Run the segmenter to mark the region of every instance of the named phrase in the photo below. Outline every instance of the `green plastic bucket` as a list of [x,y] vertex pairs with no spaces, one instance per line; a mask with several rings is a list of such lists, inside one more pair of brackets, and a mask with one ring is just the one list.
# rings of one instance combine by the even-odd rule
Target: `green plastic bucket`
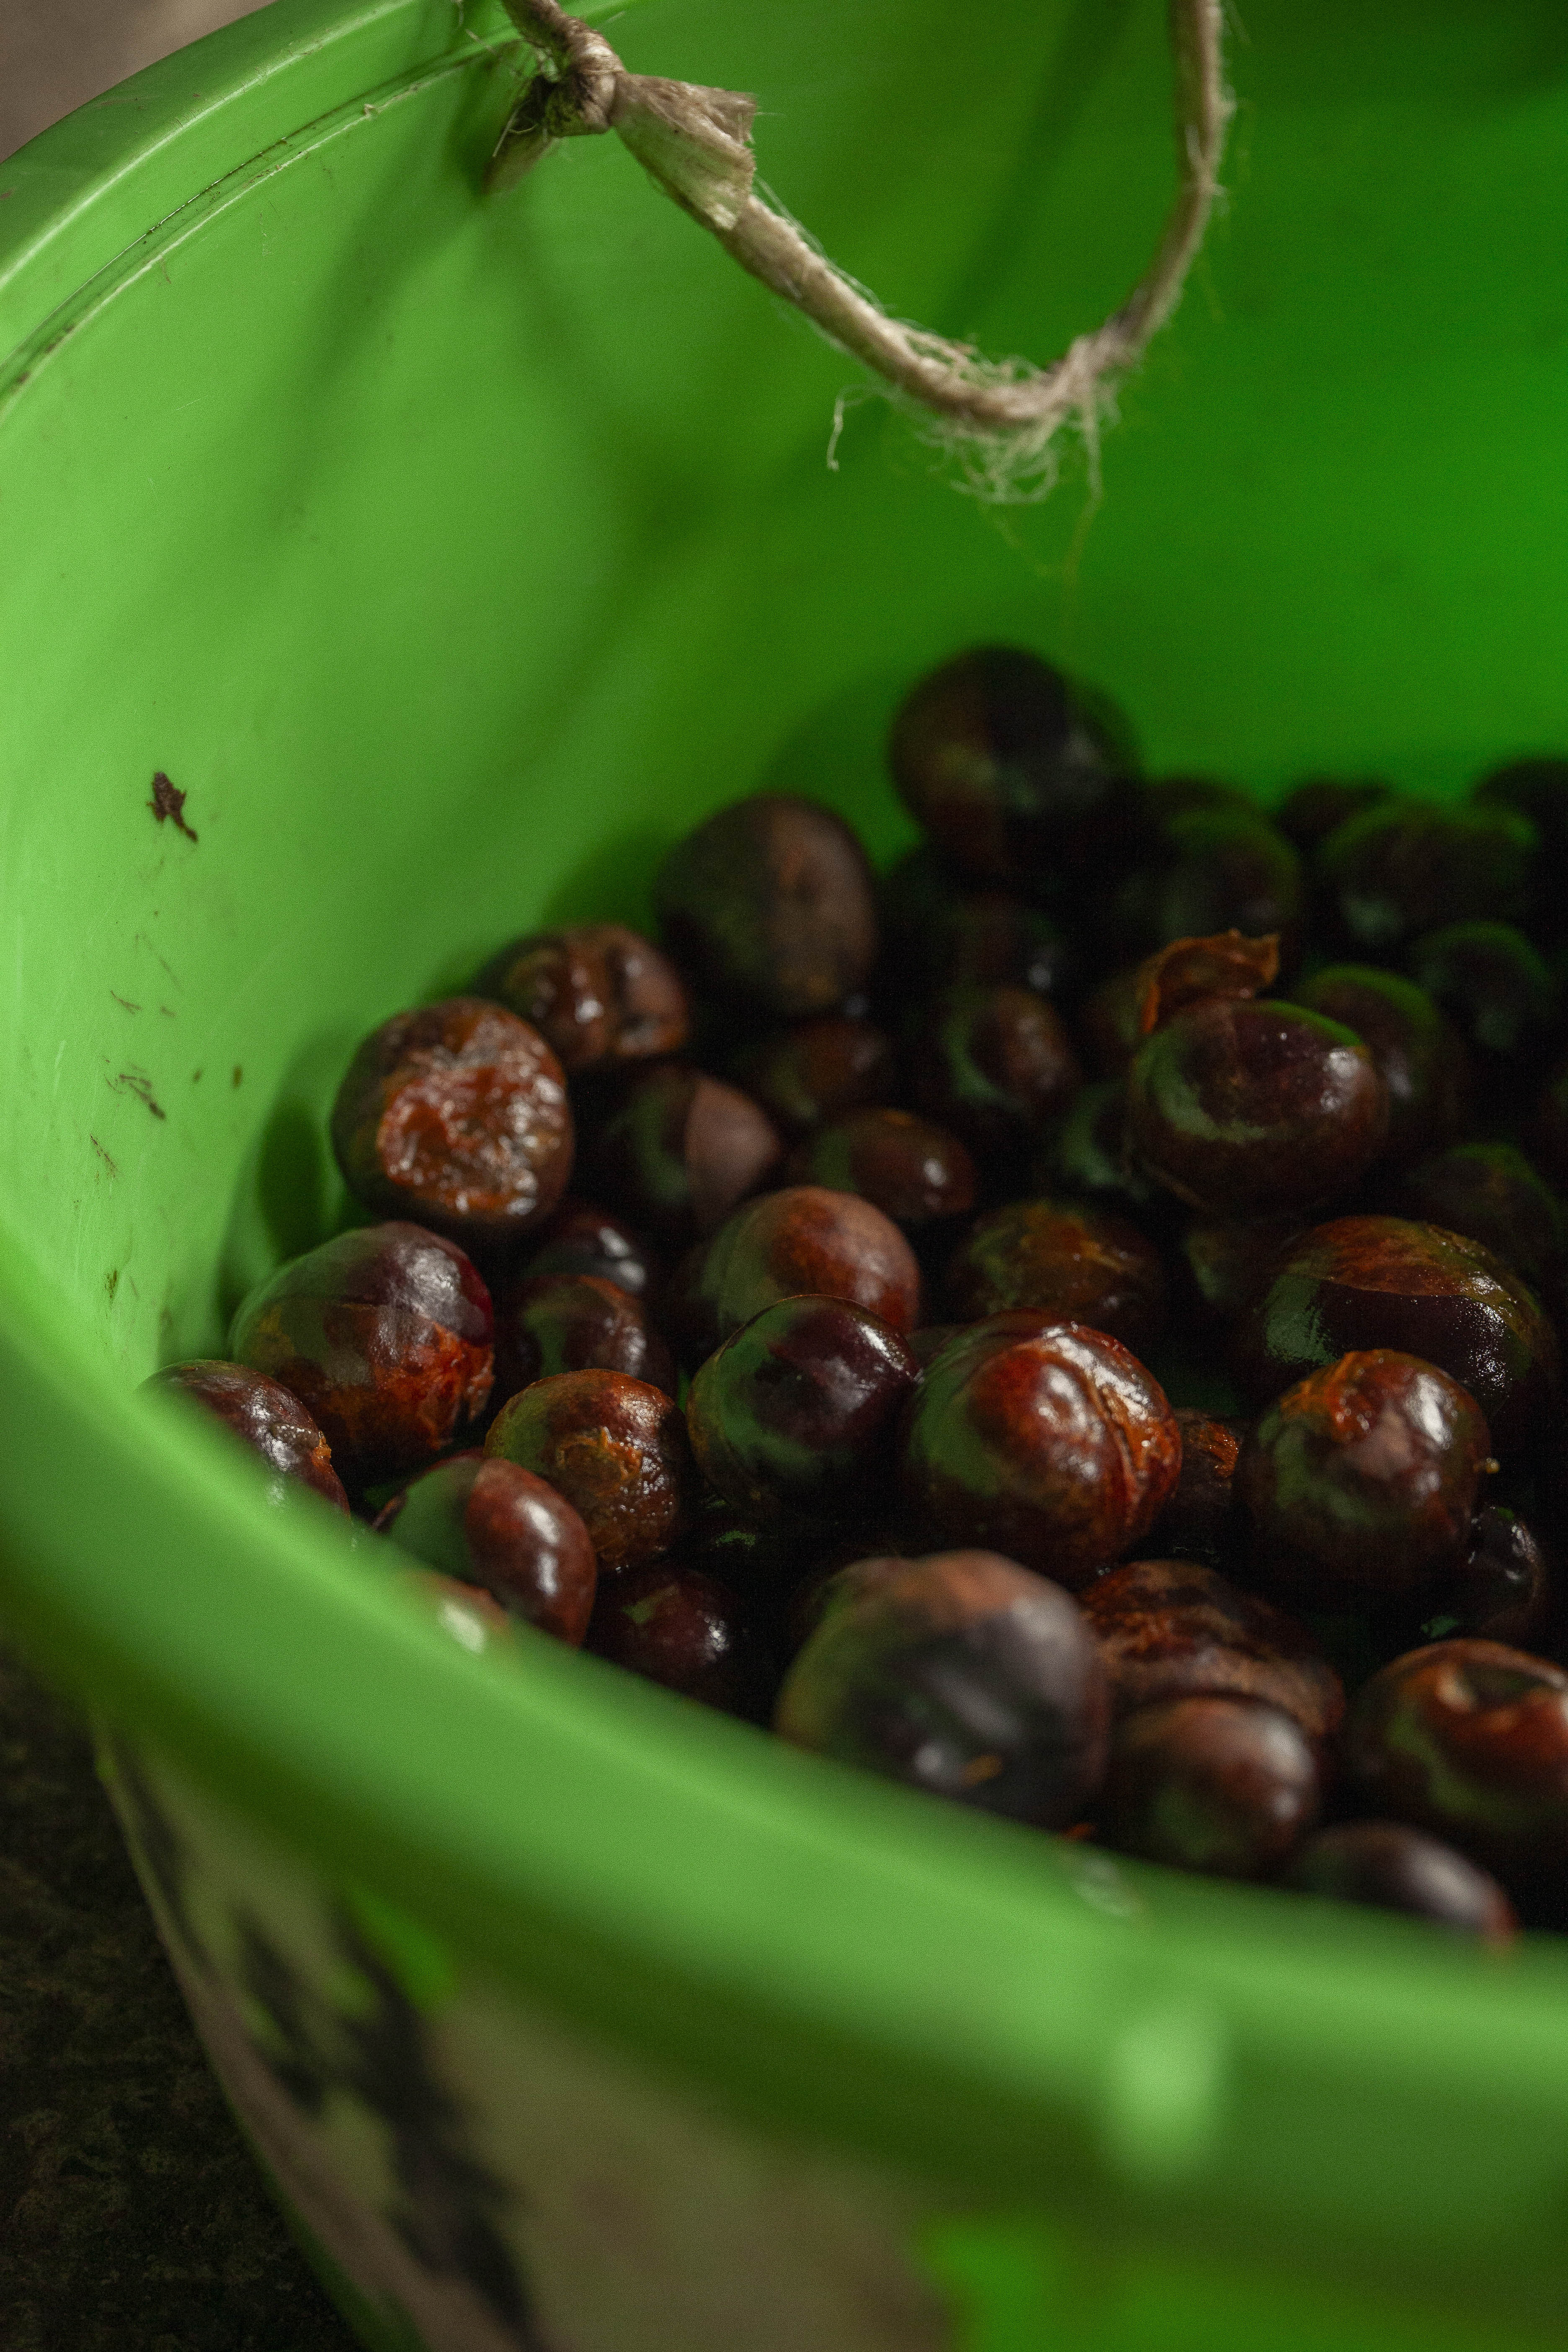
[[[1157,768],[1234,774],[1263,793],[1315,769],[1455,792],[1483,764],[1568,739],[1565,210],[1568,53],[1559,0],[1247,1],[1231,208],[1106,444],[1104,502],[1087,527],[1081,483],[1038,513],[986,511],[880,404],[852,405],[834,471],[825,456],[845,366],[653,192],[613,141],[572,142],[504,200],[479,185],[517,69],[496,10],[442,0],[281,0],[66,121],[0,172],[0,569],[5,940],[0,964],[0,1609],[39,1661],[93,1706],[115,1795],[198,2021],[242,2119],[366,2340],[438,2352],[1158,2352],[1544,2345],[1568,2292],[1568,1951],[1546,1940],[1499,1963],[1405,1925],[1116,1864],[843,1774],[539,1641],[513,1665],[468,1655],[310,1510],[269,1517],[222,1443],[134,1394],[158,1361],[216,1348],[237,1292],[342,1213],[322,1116],[351,1042],[534,919],[643,913],[650,858],[689,820],[766,780],[831,795],[885,854],[903,841],[879,739],[900,683],[966,641],[1034,642],[1123,699]],[[908,317],[1044,358],[1113,303],[1143,264],[1169,190],[1168,67],[1155,0],[995,0],[956,30],[945,0],[640,0],[615,32],[630,65],[760,93],[762,168],[834,255]],[[184,833],[149,806],[159,771],[186,793]]]

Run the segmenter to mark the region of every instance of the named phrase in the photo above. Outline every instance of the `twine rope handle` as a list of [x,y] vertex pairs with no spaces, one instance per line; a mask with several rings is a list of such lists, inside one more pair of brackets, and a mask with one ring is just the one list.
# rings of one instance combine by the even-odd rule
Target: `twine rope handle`
[[1051,443],[1063,425],[1076,420],[1095,453],[1100,423],[1121,379],[1175,308],[1220,190],[1218,175],[1232,105],[1223,74],[1223,0],[1169,0],[1169,28],[1175,71],[1176,194],[1152,261],[1126,300],[1098,328],[1075,339],[1061,357],[1040,368],[1020,360],[992,362],[970,348],[896,320],[831,262],[792,218],[756,193],[752,134],[757,102],[746,95],[627,72],[605,37],[551,0],[504,0],[509,15],[541,63],[496,147],[488,184],[492,190],[515,184],[562,138],[615,132],[664,194],[709,230],[744,269],[803,311],[829,341],[864,363],[964,456],[975,488],[998,499],[1042,494],[1055,478]]

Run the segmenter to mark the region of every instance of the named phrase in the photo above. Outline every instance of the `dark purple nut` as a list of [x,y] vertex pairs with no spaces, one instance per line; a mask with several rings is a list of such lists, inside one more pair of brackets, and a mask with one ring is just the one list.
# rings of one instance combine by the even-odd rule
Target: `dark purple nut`
[[1466,1041],[1487,1099],[1501,1108],[1511,1108],[1513,1096],[1533,1063],[1544,1053],[1558,1025],[1561,998],[1557,981],[1540,949],[1515,926],[1501,922],[1474,920],[1452,924],[1424,935],[1408,950],[1407,963],[1414,979],[1447,1013]]
[[440,1629],[470,1654],[517,1654],[516,1620],[488,1591],[437,1571],[410,1568],[405,1585],[434,1616]]
[[1250,936],[1275,935],[1294,946],[1305,911],[1301,860],[1292,845],[1258,812],[1199,809],[1172,820],[1163,827],[1163,855],[1121,885],[1110,904],[1109,920],[1115,945],[1125,956],[1143,955],[1177,940],[1235,929]]
[[587,1202],[569,1197],[562,1202],[538,1236],[539,1247],[532,1249],[519,1269],[525,1279],[555,1275],[588,1275],[609,1280],[636,1298],[646,1299],[656,1290],[664,1272],[660,1262],[639,1234],[622,1220]]
[[1234,1491],[1234,1476],[1246,1424],[1215,1417],[1192,1407],[1179,1407],[1174,1410],[1182,1442],[1182,1463],[1178,1482],[1163,1512],[1145,1539],[1152,1559],[1196,1561],[1215,1570],[1234,1566],[1240,1547],[1241,1528]]
[[304,1486],[346,1514],[350,1506],[323,1431],[297,1396],[279,1381],[246,1365],[217,1360],[196,1360],[164,1368],[142,1384],[144,1389],[185,1395],[238,1436],[268,1467],[268,1498],[277,1502],[290,1486]]
[[894,1108],[868,1108],[847,1115],[800,1141],[785,1166],[789,1182],[818,1185],[866,1198],[903,1228],[918,1229],[968,1212],[974,1204],[980,1179],[971,1154],[954,1134],[915,1114]]
[[1342,1602],[1377,1602],[1428,1585],[1462,1558],[1491,1446],[1486,1422],[1470,1394],[1438,1367],[1392,1349],[1356,1350],[1300,1380],[1260,1416],[1243,1446],[1236,1475],[1236,1492],[1251,1528],[1250,1566],[1268,1580],[1320,1610]]
[[943,1291],[951,1318],[963,1324],[1013,1309],[1036,1309],[1056,1320],[1080,1323],[1106,1332],[1137,1350],[1158,1337],[1165,1317],[1166,1286],[1160,1255],[1134,1224],[1110,1212],[1044,1200],[1014,1202],[979,1219],[948,1263]]
[[511,1462],[474,1454],[436,1465],[393,1497],[377,1517],[374,1527],[403,1549],[465,1586],[479,1587],[514,1616],[574,1646],[581,1643],[586,1633],[596,1585],[596,1562],[587,1531],[579,1514],[552,1485]]
[[682,1696],[748,1719],[760,1719],[765,1711],[774,1671],[738,1596],[717,1578],[674,1559],[640,1566],[602,1584],[585,1643],[590,1652]]
[[1131,1149],[1144,1172],[1186,1203],[1212,1216],[1255,1217],[1301,1211],[1352,1187],[1377,1156],[1386,1135],[1387,1096],[1370,1051],[1352,1031],[1316,1013],[1280,1003],[1208,1001],[1184,1010],[1143,1042],[1129,1074],[1127,1127]]
[[675,966],[653,943],[618,923],[590,923],[525,935],[496,953],[475,982],[476,994],[494,998],[540,1030],[567,1072],[575,1073],[599,1064],[632,1061],[679,1053],[688,1041],[689,1016],[685,990]]
[[1502,1505],[1489,1504],[1477,1511],[1467,1551],[1441,1588],[1423,1634],[1426,1641],[1453,1637],[1485,1639],[1536,1653],[1554,1641],[1560,1615],[1560,1585],[1555,1559],[1520,1515]]
[[780,1298],[806,1295],[842,1298],[870,1312],[901,1334],[913,1330],[919,1317],[921,1285],[919,1265],[900,1229],[867,1200],[820,1186],[796,1185],[766,1195],[738,1209],[703,1250],[681,1264],[672,1282],[667,1326],[684,1360],[694,1366],[751,1318]]
[[1111,1683],[1113,1712],[1120,1717],[1153,1704],[1180,1698],[1220,1696],[1260,1701],[1289,1716],[1320,1749],[1337,1734],[1345,1710],[1340,1678],[1310,1632],[1274,1606],[1194,1560],[1150,1559],[1126,1562],[1088,1587],[1079,1603],[1102,1649]]
[[963,1331],[928,1366],[905,1424],[902,1488],[905,1507],[941,1541],[974,1540],[1076,1590],[1141,1541],[1173,1493],[1180,1467],[1180,1431],[1163,1392],[1142,1364],[1112,1337],[1079,1325],[1022,1312],[998,1315]]
[[335,1470],[350,1490],[415,1474],[461,1438],[485,1411],[493,1380],[492,1311],[489,1288],[458,1245],[416,1224],[395,1221],[343,1233],[279,1269],[253,1290],[236,1314],[230,1336],[232,1356],[282,1383],[304,1402],[328,1438]]
[[785,794],[755,794],[720,810],[669,850],[654,880],[654,901],[667,946],[701,992],[723,1006],[737,998],[786,1022],[832,1011],[866,986],[877,959],[878,931],[872,877],[859,841],[837,815],[815,801]]
[[1071,993],[1079,975],[1079,955],[1071,940],[1048,915],[1005,889],[960,888],[929,846],[910,853],[884,877],[881,891],[884,984],[925,992],[953,984],[1016,984],[1054,1000]]
[[1339,934],[1351,948],[1373,955],[1395,954],[1422,934],[1447,923],[1473,919],[1513,920],[1527,909],[1538,834],[1531,820],[1500,804],[1444,804],[1402,796],[1349,818],[1323,841],[1315,862],[1317,880]]
[[1255,1401],[1265,1403],[1304,1376],[1353,1350],[1394,1348],[1437,1366],[1473,1395],[1500,1451],[1526,1444],[1560,1407],[1560,1361],[1556,1336],[1532,1294],[1512,1271],[1479,1244],[1431,1224],[1384,1216],[1351,1216],[1313,1227],[1288,1250],[1268,1284],[1235,1326],[1231,1349],[1237,1374]]
[[1167,1205],[1167,1197],[1131,1165],[1125,1151],[1125,1086],[1121,1080],[1106,1079],[1085,1086],[1047,1136],[1035,1162],[1034,1177],[1040,1192],[1083,1199],[1098,1208],[1139,1215]]
[[1500,1884],[1451,1846],[1398,1822],[1363,1821],[1336,1824],[1316,1832],[1298,1849],[1279,1884],[1300,1893],[1408,1914],[1498,1947],[1510,1943],[1518,1932],[1518,1917]]
[[1405,1218],[1426,1222],[1477,1241],[1513,1269],[1550,1308],[1562,1309],[1568,1261],[1568,1223],[1562,1202],[1516,1146],[1500,1140],[1460,1143],[1420,1160],[1404,1172],[1387,1198],[1388,1209]]
[[565,1371],[601,1369],[620,1371],[675,1396],[678,1376],[673,1356],[639,1300],[610,1281],[596,1276],[546,1276],[507,1286],[497,1296],[495,1310],[495,1402],[499,1405],[531,1382]]
[[918,1367],[900,1334],[878,1318],[845,1301],[819,1297],[795,1297],[767,1307],[730,1337],[699,1369],[687,1399],[688,1428],[699,1469],[710,1485],[732,1504],[764,1518],[780,1513],[815,1520],[846,1516],[849,1495],[868,1509],[893,1476],[898,1419],[915,1385]]
[[1300,1003],[1354,1032],[1368,1048],[1387,1092],[1389,1110],[1387,1137],[1383,1156],[1391,1160],[1405,1160],[1440,1147],[1462,1132],[1473,1091],[1470,1058],[1461,1037],[1426,991],[1408,979],[1370,965],[1341,964],[1325,968],[1297,991]]
[[628,1080],[585,1153],[596,1187],[631,1219],[673,1247],[681,1247],[715,1230],[736,1205],[767,1181],[782,1157],[783,1144],[767,1114],[750,1097],[684,1063],[656,1063]]
[[1302,1219],[1299,1215],[1255,1219],[1194,1218],[1181,1234],[1179,1246],[1183,1269],[1190,1280],[1194,1304],[1201,1317],[1226,1326],[1249,1306],[1271,1276],[1282,1255],[1303,1231]]
[[1254,1700],[1216,1696],[1184,1697],[1146,1706],[1122,1718],[1113,1733],[1105,1781],[1095,1814],[1097,1840],[1117,1850],[1192,1872],[1252,1878],[1276,1870],[1317,1820],[1321,1797],[1319,1765],[1313,1746],[1289,1714]]
[[574,1162],[574,1126],[561,1064],[537,1030],[498,1004],[475,997],[456,997],[394,1017],[362,1042],[338,1092],[331,1119],[331,1142],[346,1183],[361,1204],[383,1217],[407,1217],[475,1249],[507,1246],[546,1219],[563,1193]]
[[591,1370],[554,1375],[517,1393],[502,1408],[486,1439],[486,1456],[515,1462],[554,1486],[574,1507],[586,1528],[601,1572],[613,1572],[661,1556],[684,1537],[696,1497],[696,1475],[682,1414],[666,1392],[620,1372]]
[[774,1729],[793,1744],[962,1803],[1047,1828],[1062,1828],[1079,1819],[1103,1768],[1108,1715],[1106,1675],[1095,1643],[1071,1598],[1058,1586],[987,1550],[954,1550],[901,1563],[894,1574],[862,1578],[858,1591],[827,1612],[795,1658],[778,1696]]
[[1276,826],[1305,856],[1312,854],[1341,824],[1370,808],[1384,805],[1396,796],[1394,785],[1376,780],[1310,779],[1293,787],[1273,813]]
[[1514,761],[1489,773],[1475,787],[1471,798],[1481,806],[1506,808],[1535,824],[1541,846],[1532,878],[1529,919],[1533,929],[1551,943],[1560,940],[1568,925],[1568,909],[1559,878],[1568,864],[1568,760],[1547,756]]
[[990,988],[953,987],[937,993],[917,1016],[908,1042],[914,1107],[960,1138],[984,1162],[1026,1151],[1043,1124],[1065,1111],[1082,1078],[1063,1019],[1048,1003],[1022,988],[1000,986]]
[[1085,871],[1148,832],[1140,787],[1131,781],[1136,762],[1125,725],[1106,706],[1028,651],[983,646],[949,661],[917,682],[895,718],[889,745],[890,766],[900,796],[951,867],[973,880],[1015,887]]
[[1540,1657],[1488,1640],[1443,1640],[1394,1659],[1363,1685],[1346,1721],[1345,1762],[1363,1802],[1376,1812],[1431,1832],[1500,1876],[1515,1898],[1538,1873],[1554,1876],[1568,1861],[1568,1673]]
[[733,1075],[787,1137],[797,1137],[860,1108],[892,1102],[900,1092],[896,1053],[890,1037],[868,1020],[826,1013],[771,1034],[746,1047],[733,1058]]

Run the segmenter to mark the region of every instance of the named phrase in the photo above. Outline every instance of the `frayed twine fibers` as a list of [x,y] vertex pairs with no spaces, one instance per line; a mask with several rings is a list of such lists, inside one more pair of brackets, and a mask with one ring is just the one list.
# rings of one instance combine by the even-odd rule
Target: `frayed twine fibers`
[[[510,187],[563,137],[614,131],[661,190],[716,236],[742,268],[802,310],[829,341],[869,367],[934,439],[959,459],[968,488],[996,504],[1040,499],[1055,483],[1062,429],[1077,425],[1096,479],[1100,432],[1121,380],[1175,308],[1219,191],[1217,175],[1232,107],[1223,76],[1223,0],[1170,0],[1179,188],[1152,263],[1125,302],[1099,328],[1077,338],[1060,358],[1039,369],[1018,358],[999,362],[889,316],[870,293],[840,272],[790,215],[756,192],[752,135],[756,101],[745,95],[626,72],[605,38],[550,0],[505,0],[510,15],[541,66],[506,125],[490,166],[489,187]],[[841,397],[833,437],[836,446],[847,395]]]

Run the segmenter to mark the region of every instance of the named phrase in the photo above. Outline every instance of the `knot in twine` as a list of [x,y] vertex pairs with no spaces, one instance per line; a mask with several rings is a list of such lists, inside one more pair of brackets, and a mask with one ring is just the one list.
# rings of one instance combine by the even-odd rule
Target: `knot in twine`
[[[508,121],[489,167],[490,189],[512,186],[563,138],[614,132],[661,190],[717,238],[744,269],[804,312],[830,342],[864,363],[963,465],[972,491],[996,503],[1043,499],[1057,479],[1057,436],[1070,423],[1083,435],[1096,488],[1100,425],[1113,407],[1116,387],[1175,308],[1219,192],[1218,171],[1233,106],[1223,79],[1223,0],[1169,0],[1169,27],[1174,64],[1178,188],[1152,261],[1126,300],[1098,328],[1075,339],[1062,357],[1040,368],[1018,358],[994,362],[970,347],[891,318],[872,295],[842,273],[780,206],[757,194],[752,137],[757,101],[742,94],[627,72],[605,37],[550,0],[506,0],[507,11],[541,66]],[[829,459],[835,450],[847,395],[840,395]]]

